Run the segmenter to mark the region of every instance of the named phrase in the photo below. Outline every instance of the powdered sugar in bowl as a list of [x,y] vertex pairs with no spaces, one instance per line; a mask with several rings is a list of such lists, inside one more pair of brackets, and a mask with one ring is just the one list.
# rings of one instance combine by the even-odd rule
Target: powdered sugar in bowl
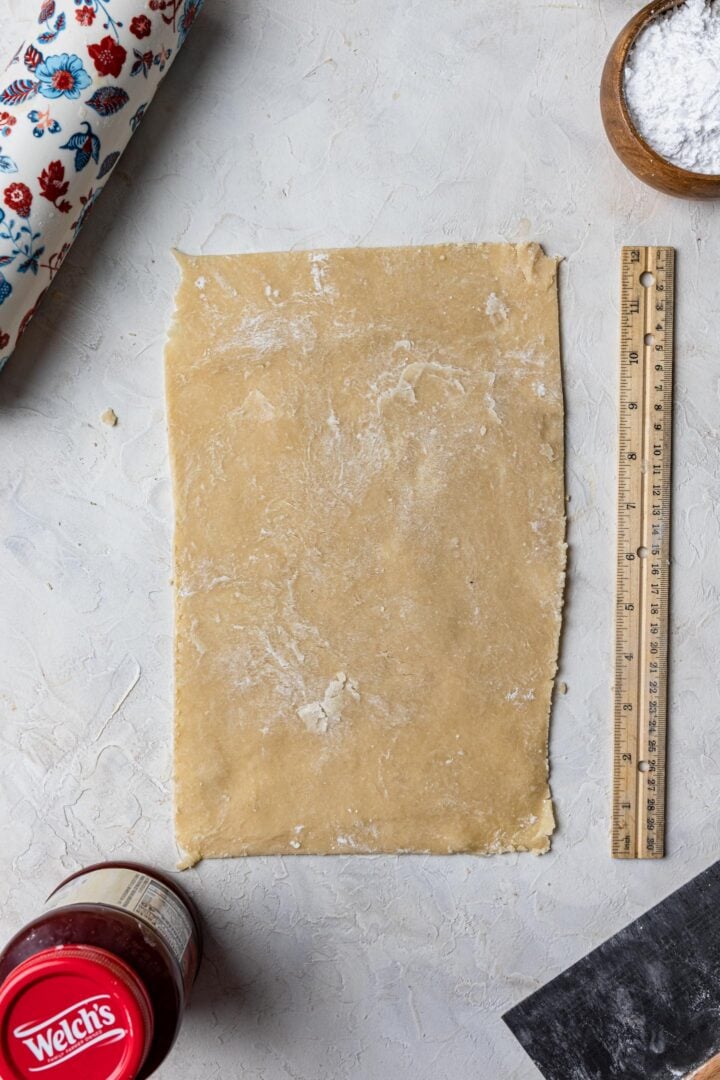
[[642,181],[667,194],[689,198],[720,198],[720,82],[717,73],[720,62],[720,0],[656,0],[637,13],[620,33],[607,58],[601,83],[601,111],[608,139],[623,163]]

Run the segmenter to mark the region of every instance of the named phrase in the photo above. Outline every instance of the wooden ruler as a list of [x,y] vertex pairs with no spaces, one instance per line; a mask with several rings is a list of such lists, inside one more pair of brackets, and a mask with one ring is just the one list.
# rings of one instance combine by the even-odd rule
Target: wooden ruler
[[675,251],[668,247],[625,247],[622,252],[621,337],[616,606],[615,619],[614,756],[612,831],[612,856],[619,858],[660,858],[664,855],[670,526],[671,522],[671,464]]

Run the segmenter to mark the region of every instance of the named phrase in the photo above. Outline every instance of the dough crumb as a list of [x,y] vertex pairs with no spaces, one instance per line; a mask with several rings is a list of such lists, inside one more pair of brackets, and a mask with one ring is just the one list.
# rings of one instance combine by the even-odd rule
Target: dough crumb
[[117,426],[118,422],[118,417],[114,410],[108,407],[101,416],[101,421],[108,426],[113,427]]
[[566,695],[568,692],[568,684],[565,682],[560,682],[558,685],[558,692],[563,695]]

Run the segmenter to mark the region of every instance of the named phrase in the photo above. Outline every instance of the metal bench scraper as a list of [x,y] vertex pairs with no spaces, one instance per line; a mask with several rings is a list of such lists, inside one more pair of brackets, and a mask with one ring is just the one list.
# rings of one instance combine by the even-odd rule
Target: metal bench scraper
[[720,865],[719,861],[504,1015],[503,1020],[548,1080],[720,1080]]

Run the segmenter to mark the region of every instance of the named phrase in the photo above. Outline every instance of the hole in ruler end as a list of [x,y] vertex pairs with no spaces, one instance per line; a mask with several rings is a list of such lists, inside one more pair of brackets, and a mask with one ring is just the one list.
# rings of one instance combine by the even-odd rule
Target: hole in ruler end
[[648,761],[642,760],[638,764],[638,770],[643,773],[646,773],[650,771],[650,765]]
[[644,337],[644,342],[646,346],[652,346],[655,340],[653,333],[647,333]]
[[640,276],[639,280],[641,285],[646,288],[648,288],[654,283],[655,279],[652,273],[648,271],[644,271]]

